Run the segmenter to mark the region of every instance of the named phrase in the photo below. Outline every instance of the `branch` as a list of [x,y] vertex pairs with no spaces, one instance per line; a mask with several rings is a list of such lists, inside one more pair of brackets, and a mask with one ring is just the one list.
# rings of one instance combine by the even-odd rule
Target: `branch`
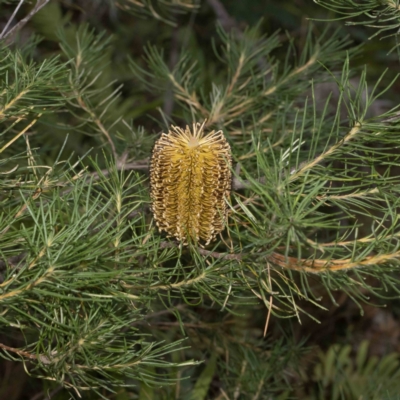
[[360,261],[352,261],[352,259],[341,259],[337,260],[327,259],[299,259],[296,257],[285,256],[278,253],[273,253],[269,258],[270,261],[277,265],[284,268],[303,272],[318,273],[347,270],[380,264],[391,261],[400,259],[400,251],[387,254],[380,254],[366,257]]
[[291,182],[295,180],[305,172],[311,169],[316,165],[333,153],[337,149],[350,140],[361,130],[361,123],[357,122],[347,135],[341,140],[333,145],[327,150],[313,160],[301,166],[301,168],[292,174],[289,180]]
[[0,40],[4,38],[2,37],[5,37],[5,34],[12,21],[16,15],[19,9],[22,5],[24,1],[25,0],[20,0],[19,4],[18,4],[10,18],[6,24],[3,30],[0,35]]
[[[135,170],[142,171],[146,173],[149,171],[149,158],[148,158],[134,162],[126,163],[125,162],[126,157],[123,156],[117,161],[115,166],[117,170]],[[239,178],[234,177],[232,181],[232,190],[240,190],[248,188],[251,186],[251,182],[247,180],[243,180]],[[100,174],[107,176],[110,174],[110,170],[105,169],[100,172],[101,173],[95,172],[89,175],[95,179],[99,179]],[[260,178],[259,180],[262,184],[265,180],[265,178]]]
[[[232,189],[235,190],[241,190],[250,188],[252,184],[249,180],[243,180],[239,178],[235,177],[234,176],[232,183]],[[264,183],[265,183],[266,179],[265,177],[262,177],[256,180],[261,184]]]
[[33,354],[26,352],[26,351],[11,347],[0,343],[0,348],[7,352],[11,352],[16,354],[24,358],[26,358],[30,360],[40,360],[42,363],[47,365],[51,363],[51,362],[47,356],[41,355],[37,356]]
[[186,102],[191,105],[195,108],[199,110],[204,117],[208,117],[208,113],[207,109],[202,106],[198,100],[196,94],[193,92],[192,94],[184,87],[177,82],[173,74],[169,72],[168,77],[170,81],[180,94],[176,94],[176,97],[181,100]]
[[[218,0],[207,0],[209,5],[211,6],[215,13],[220,23],[224,30],[228,32],[233,31],[239,41],[243,39],[243,33],[236,21],[229,14],[222,3]],[[269,69],[269,63],[262,57],[258,57],[257,61],[258,67],[259,65],[261,71],[265,71]]]
[[236,21],[232,18],[226,10],[223,4],[218,0],[208,0],[208,4],[212,7],[222,27],[227,31],[234,30],[236,34],[240,36],[242,35],[240,30],[237,25]]
[[41,114],[40,113],[36,119],[35,119],[29,124],[21,131],[17,134],[7,143],[0,149],[0,154],[13,143],[21,136],[27,132],[38,120],[40,118]]
[[[123,153],[121,157],[116,160],[115,168],[119,171],[124,170],[124,171],[133,170],[139,170],[147,173],[149,170],[149,158],[148,158],[134,162],[126,163],[127,153]],[[89,180],[92,179],[96,180],[100,178],[100,175],[103,175],[105,177],[107,176],[112,172],[108,169],[104,169],[99,172],[95,172],[91,173],[88,177]]]
[[114,142],[111,138],[110,134],[103,124],[100,119],[95,113],[86,103],[83,99],[81,95],[81,94],[76,91],[75,92],[76,97],[77,95],[77,100],[82,109],[89,114],[93,123],[98,127],[100,131],[106,138],[111,147],[112,152],[115,159],[117,159],[117,153]]
[[[11,29],[6,33],[7,29],[24,0],[21,0],[17,7],[0,36],[0,40],[4,40],[6,45],[10,45],[13,41],[17,32],[25,26],[28,21],[51,0],[37,0],[36,4],[27,16],[20,21]],[[9,36],[8,40],[5,39]]]
[[[214,252],[204,249],[200,247],[197,247],[198,253],[205,256],[209,256],[215,258],[229,260],[236,260],[238,261],[242,259],[243,255],[241,254],[234,254],[224,253]],[[164,249],[165,248],[172,248],[177,247],[180,245],[177,243],[164,241],[160,243],[160,248]]]
[[307,63],[295,69],[291,72],[283,79],[274,86],[273,86],[266,90],[261,94],[264,96],[268,96],[272,94],[277,90],[279,86],[281,86],[286,83],[291,79],[300,74],[304,71],[311,67],[313,65],[318,61],[318,51],[312,55],[312,56],[307,62]]

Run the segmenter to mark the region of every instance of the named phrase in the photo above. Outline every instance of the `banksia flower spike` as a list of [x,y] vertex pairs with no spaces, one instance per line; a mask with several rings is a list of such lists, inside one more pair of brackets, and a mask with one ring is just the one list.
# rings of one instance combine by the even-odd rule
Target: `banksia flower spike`
[[166,231],[169,237],[174,237],[183,243],[204,241],[206,245],[215,238],[217,234],[223,230],[226,221],[227,209],[226,200],[229,196],[231,188],[231,149],[221,130],[204,134],[205,121],[203,124],[194,123],[192,132],[188,125],[185,130],[172,125],[168,134],[163,133],[160,138],[155,144],[152,155],[150,173],[152,208],[155,220],[160,231]]

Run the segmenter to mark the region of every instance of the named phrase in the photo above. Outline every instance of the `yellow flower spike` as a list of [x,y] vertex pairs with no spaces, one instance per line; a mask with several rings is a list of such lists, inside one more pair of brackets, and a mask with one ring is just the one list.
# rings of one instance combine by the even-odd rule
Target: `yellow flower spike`
[[167,134],[162,133],[161,138],[155,142],[151,160],[150,174],[152,209],[159,230],[167,232],[168,236],[173,237],[184,243],[204,241],[207,246],[224,228],[227,214],[227,207],[226,200],[229,196],[231,188],[231,149],[221,130],[204,134],[205,120],[202,124],[194,122],[192,132],[187,125],[185,130],[173,125]]

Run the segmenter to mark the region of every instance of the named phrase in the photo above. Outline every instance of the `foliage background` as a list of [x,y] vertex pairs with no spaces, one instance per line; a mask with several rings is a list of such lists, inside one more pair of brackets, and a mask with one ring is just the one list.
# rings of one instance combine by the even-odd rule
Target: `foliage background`
[[[167,6],[161,20],[150,13],[143,15],[136,7],[134,12],[123,11],[113,1],[60,1],[52,0],[23,27],[12,46],[22,48],[38,62],[57,56],[65,63],[81,52],[88,66],[80,66],[79,60],[60,68],[60,74],[54,74],[54,65],[49,64],[49,71],[63,94],[62,98],[52,92],[54,81],[50,82],[48,91],[34,99],[37,107],[32,113],[42,114],[36,133],[30,137],[30,146],[41,165],[55,165],[59,159],[68,159],[72,166],[89,153],[93,163],[87,163],[87,170],[66,167],[48,176],[49,181],[62,182],[80,174],[88,174],[89,180],[99,180],[103,186],[98,192],[114,201],[118,196],[118,186],[110,187],[106,177],[113,176],[112,182],[135,181],[126,197],[125,211],[135,209],[135,196],[147,193],[145,161],[156,138],[164,128],[166,119],[171,118],[177,123],[186,122],[190,113],[174,101],[172,86],[150,80],[141,81],[136,73],[146,66],[142,56],[158,56],[145,46],[149,43],[162,50],[169,68],[176,66],[181,53],[197,59],[204,92],[213,91],[213,82],[223,78],[225,73],[213,50],[212,40],[218,48],[222,41],[217,32],[217,22],[240,37],[247,27],[258,25],[259,34],[275,35],[281,44],[274,56],[283,62],[288,46],[300,55],[309,42],[309,19],[333,18],[335,14],[310,1],[203,1],[196,12],[174,13]],[[132,389],[116,384],[114,394],[102,388],[96,393],[83,393],[84,398],[97,399],[101,395],[111,399],[182,398],[202,399],[333,398],[374,398],[378,385],[382,390],[378,397],[396,398],[399,391],[399,335],[400,301],[394,296],[389,300],[371,296],[367,303],[357,304],[349,291],[331,292],[336,306],[328,297],[322,301],[321,308],[299,301],[299,305],[314,318],[286,319],[271,317],[266,337],[263,336],[267,311],[264,304],[245,297],[234,306],[230,313],[221,312],[209,298],[198,301],[196,294],[186,293],[186,302],[174,303],[177,309],[167,313],[163,305],[172,299],[160,294],[159,305],[152,305],[143,320],[139,307],[137,326],[160,341],[188,337],[179,351],[171,353],[169,362],[184,362],[191,359],[207,362],[170,370],[164,379],[188,378],[170,386],[161,388],[138,384]],[[356,45],[362,45],[361,51],[349,53],[353,72],[351,79],[359,79],[364,64],[368,63],[368,83],[376,83],[386,67],[389,71],[378,84],[384,89],[395,77],[399,60],[397,52],[388,53],[396,43],[394,38],[368,40],[372,30],[362,25],[346,26],[342,20],[328,22],[332,31],[339,29],[339,37],[349,36]],[[0,399],[66,399],[75,394],[56,382],[40,380],[27,374],[30,365],[11,360],[16,355],[8,352],[1,364]],[[399,82],[395,81],[389,91],[369,108],[370,116],[376,116],[399,104]],[[113,155],[137,164],[135,178],[121,174],[112,166]],[[0,342],[16,348],[25,342],[20,334],[3,328]],[[0,2],[0,31],[9,19],[18,2]],[[20,146],[7,148],[1,156],[24,160],[18,151],[25,152],[26,144],[22,140]],[[336,85],[316,87],[314,96],[324,102]],[[84,181],[69,193],[72,199],[80,193],[89,196],[91,192]],[[344,50],[337,60],[329,60],[334,71],[340,75],[345,56]],[[304,86],[299,82],[293,86],[293,96],[303,101]],[[149,362],[142,373],[157,377],[162,373]],[[318,38],[323,33],[326,23],[316,22],[311,32]],[[15,20],[21,20],[33,7],[26,2],[19,11]],[[80,223],[82,231],[86,226],[85,247],[91,233],[90,226]],[[129,255],[118,255],[121,263],[129,267]],[[13,129],[13,116],[9,114],[5,129]],[[82,49],[76,49],[74,39],[79,33]],[[103,244],[90,242],[94,254]],[[79,216],[66,212],[65,219],[71,221]],[[118,312],[111,307],[104,310],[106,316]],[[12,196],[2,194],[2,202],[12,201]],[[120,240],[123,232],[114,231],[114,240]],[[148,224],[152,216],[146,213],[142,225]],[[145,230],[138,229],[140,241],[146,237]],[[142,298],[144,311],[148,305],[145,293]],[[149,82],[157,86],[150,91],[145,88]],[[228,14],[221,14],[218,5],[223,5]],[[105,131],[112,134],[113,142],[111,146]],[[91,355],[102,351],[94,345]],[[40,89],[49,83],[44,76]],[[78,242],[73,242],[75,252],[79,253]],[[329,105],[334,108],[338,94]],[[118,214],[112,219],[118,226]],[[251,171],[252,163],[243,165]],[[171,256],[166,249],[166,263]],[[101,210],[92,210],[97,217]],[[112,263],[114,255],[105,261]],[[56,217],[49,214],[42,219]],[[111,324],[119,325],[116,318]]]

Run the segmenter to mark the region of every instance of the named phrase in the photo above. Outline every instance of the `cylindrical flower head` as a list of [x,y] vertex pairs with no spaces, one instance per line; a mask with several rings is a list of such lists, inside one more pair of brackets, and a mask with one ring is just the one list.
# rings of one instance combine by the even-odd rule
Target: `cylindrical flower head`
[[185,130],[172,125],[168,134],[163,133],[160,139],[156,142],[152,153],[150,174],[152,209],[159,230],[167,232],[168,236],[176,238],[183,243],[203,241],[207,244],[215,238],[217,234],[223,230],[227,214],[227,207],[226,200],[229,196],[231,188],[231,152],[229,144],[221,131],[213,131],[206,135],[204,133],[204,124],[193,124],[193,131],[187,126]]

